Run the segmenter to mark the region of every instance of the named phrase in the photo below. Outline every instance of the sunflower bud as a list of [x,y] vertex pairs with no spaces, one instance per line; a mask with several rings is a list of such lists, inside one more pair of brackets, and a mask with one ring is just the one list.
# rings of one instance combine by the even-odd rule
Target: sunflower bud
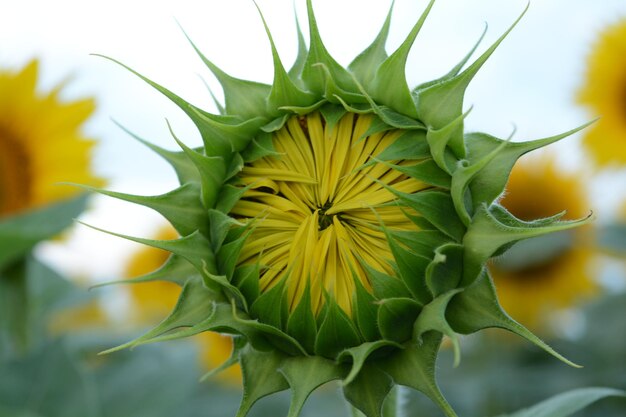
[[144,197],[101,191],[106,194],[153,208],[169,220],[182,238],[165,242],[123,236],[174,253],[165,266],[140,280],[167,279],[183,286],[179,301],[169,317],[147,334],[119,348],[215,331],[236,335],[231,363],[241,362],[245,390],[238,416],[244,416],[259,398],[289,388],[294,391],[289,416],[297,417],[307,397],[317,387],[331,380],[341,380],[346,399],[368,416],[381,416],[382,403],[394,385],[409,386],[426,394],[449,416],[456,415],[436,387],[434,367],[442,335],[450,336],[459,357],[458,336],[489,327],[505,328],[522,336],[556,356],[561,357],[500,309],[485,262],[520,240],[576,227],[586,221],[562,221],[559,215],[539,220],[520,220],[497,203],[515,161],[524,154],[562,139],[579,129],[545,139],[514,143],[481,133],[464,134],[463,96],[469,83],[509,31],[467,67],[472,50],[449,74],[411,89],[405,80],[405,60],[433,4],[432,0],[404,42],[389,56],[385,50],[391,12],[374,42],[345,69],[328,52],[321,39],[311,3],[307,1],[310,49],[301,42],[297,60],[289,72],[283,67],[268,29],[274,63],[274,84],[266,85],[232,78],[197,51],[224,87],[225,101],[221,115],[205,112],[137,73],[186,112],[202,135],[204,146],[193,150],[176,138],[183,151],[175,152],[148,145],[172,164],[182,185],[162,196]]

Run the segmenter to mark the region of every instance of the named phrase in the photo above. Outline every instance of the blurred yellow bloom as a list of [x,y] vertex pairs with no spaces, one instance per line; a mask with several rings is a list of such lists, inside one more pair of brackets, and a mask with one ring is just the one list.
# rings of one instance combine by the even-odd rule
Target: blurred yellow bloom
[[56,185],[60,182],[74,182],[93,185],[99,185],[103,182],[90,173],[90,154],[95,142],[84,138],[79,128],[93,112],[95,106],[92,98],[64,103],[59,97],[62,84],[46,94],[39,94],[36,90],[38,74],[38,62],[34,59],[19,72],[0,71],[0,217],[69,197],[80,192],[76,187]]
[[[133,321],[141,323],[149,323],[164,317],[173,309],[180,294],[181,288],[177,285],[164,281],[156,281],[128,286],[131,296]],[[212,369],[220,365],[229,358],[233,347],[232,338],[213,332],[203,332],[193,337],[200,347],[200,362],[205,369]],[[145,247],[135,254],[128,265],[126,272],[127,277],[136,277],[147,274],[161,267],[169,257],[169,252],[150,247]],[[242,376],[239,364],[220,372],[217,376],[221,381],[235,385],[240,385]],[[179,238],[173,229],[168,227],[160,230],[155,239],[168,240]]]
[[[563,236],[566,244],[545,259],[537,260],[528,259],[522,267],[507,267],[505,262],[493,262],[490,267],[502,305],[511,316],[525,325],[536,330],[545,329],[547,313],[555,310],[574,306],[580,299],[594,293],[596,289],[592,268],[596,253],[592,245],[591,229],[587,226],[574,230]],[[579,173],[566,173],[558,169],[553,156],[544,155],[538,158],[522,159],[514,168],[508,182],[505,195],[501,202],[511,213],[523,220],[529,220],[548,217],[567,210],[564,219],[581,218],[588,214],[590,209],[586,193],[585,182]]]
[[595,44],[589,57],[586,78],[578,96],[579,102],[586,105],[601,117],[600,121],[590,129],[588,129],[583,141],[591,155],[598,165],[602,166],[612,164],[626,164],[626,59],[626,19],[623,19],[605,30]]

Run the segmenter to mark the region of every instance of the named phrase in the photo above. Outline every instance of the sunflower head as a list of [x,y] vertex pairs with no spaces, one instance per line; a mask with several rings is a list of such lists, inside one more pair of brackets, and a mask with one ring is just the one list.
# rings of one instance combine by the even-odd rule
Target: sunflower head
[[55,202],[77,194],[76,188],[67,186],[58,186],[59,182],[73,181],[94,185],[101,185],[102,181],[90,173],[90,152],[95,142],[84,137],[79,128],[94,111],[94,102],[90,98],[71,102],[63,102],[59,97],[61,88],[59,87],[46,94],[37,93],[38,61],[34,59],[18,72],[0,71],[0,218]]
[[498,203],[513,165],[521,155],[554,142],[573,132],[527,142],[514,143],[481,133],[464,133],[463,97],[468,84],[509,31],[470,65],[466,65],[473,51],[443,77],[410,89],[406,81],[405,66],[409,51],[433,5],[432,0],[401,46],[389,55],[385,48],[391,12],[374,42],[345,69],[327,52],[319,33],[311,2],[307,1],[310,46],[301,41],[298,58],[290,70],[284,69],[268,29],[274,64],[274,82],[268,85],[233,78],[197,51],[224,88],[225,101],[220,114],[212,114],[195,107],[163,87],[137,74],[185,110],[198,128],[205,145],[193,150],[175,137],[182,150],[177,153],[147,144],[174,166],[181,187],[161,196],[145,197],[98,190],[106,194],[150,207],[164,215],[182,237],[175,240],[150,240],[123,236],[173,253],[163,268],[138,280],[168,279],[184,287],[170,316],[149,333],[121,347],[215,331],[236,335],[231,363],[241,362],[245,391],[238,416],[244,416],[259,398],[292,387],[294,394],[289,416],[297,416],[310,392],[330,380],[341,380],[346,399],[368,416],[380,416],[383,401],[394,385],[407,385],[426,394],[450,416],[456,415],[436,387],[434,365],[442,335],[452,337],[458,355],[458,336],[488,327],[507,328],[559,356],[501,310],[484,263],[520,240],[575,227],[582,222],[562,220],[560,215],[539,219],[519,219]]

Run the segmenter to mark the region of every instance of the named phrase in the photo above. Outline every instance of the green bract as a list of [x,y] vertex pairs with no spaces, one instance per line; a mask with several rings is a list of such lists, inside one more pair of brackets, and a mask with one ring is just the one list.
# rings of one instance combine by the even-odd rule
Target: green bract
[[[463,97],[468,84],[509,31],[468,67],[470,54],[445,76],[410,89],[405,80],[406,57],[434,2],[430,2],[404,42],[389,56],[385,50],[391,12],[374,42],[345,69],[330,56],[320,38],[311,3],[307,1],[311,45],[307,49],[301,37],[298,58],[290,71],[285,70],[269,33],[274,63],[274,83],[270,85],[236,79],[225,73],[197,51],[224,88],[225,104],[220,114],[209,114],[142,76],[138,75],[177,104],[193,120],[202,136],[204,147],[192,150],[176,139],[183,151],[173,152],[145,143],[174,167],[181,186],[165,195],[146,197],[96,190],[104,194],[146,206],[160,212],[183,237],[172,242],[123,237],[169,251],[173,254],[162,269],[134,281],[170,280],[184,287],[173,313],[147,334],[114,350],[150,342],[180,338],[206,331],[234,334],[236,343],[231,359],[224,366],[242,363],[245,391],[238,416],[245,416],[257,399],[291,387],[293,395],[289,416],[297,416],[310,392],[330,380],[341,380],[346,399],[368,417],[380,417],[383,402],[394,385],[409,386],[426,394],[449,416],[456,415],[438,390],[433,369],[443,334],[451,338],[459,361],[458,336],[494,326],[512,331],[567,362],[545,344],[501,310],[485,262],[520,240],[575,227],[587,221],[561,221],[559,216],[528,222],[517,219],[497,203],[515,161],[524,154],[552,143],[578,130],[544,139],[515,143],[482,133],[464,133]],[[366,132],[355,140],[371,140],[384,134],[395,134],[383,151],[369,156],[362,168],[378,164],[387,172],[399,172],[403,181],[418,181],[425,186],[414,192],[403,192],[384,176],[370,178],[378,194],[389,192],[384,203],[363,204],[358,215],[375,216],[379,220],[372,234],[383,238],[391,259],[384,259],[384,272],[359,255],[360,251],[337,248],[335,255],[351,257],[353,263],[342,263],[350,302],[340,301],[331,284],[319,284],[316,276],[303,274],[299,296],[289,298],[294,263],[284,265],[284,279],[263,284],[262,275],[274,266],[258,262],[244,262],[241,253],[268,216],[263,212],[243,217],[237,207],[264,192],[293,202],[279,179],[270,176],[246,183],[244,174],[269,161],[288,160],[284,153],[274,149],[282,132],[300,123],[310,146],[313,142],[312,119],[320,117],[328,135],[347,118],[356,120],[365,114],[372,119]],[[327,215],[332,199],[310,210],[316,221],[309,229],[316,236],[350,216]],[[388,225],[382,212],[390,208],[402,212],[414,227],[399,230]],[[320,180],[292,171],[279,175],[284,182],[317,184]],[[339,265],[340,261],[323,257],[314,266]],[[315,291],[321,299],[315,312],[311,300]],[[347,138],[335,137],[337,148]],[[325,279],[332,281],[333,272],[324,272]],[[323,255],[331,251],[316,249]]]

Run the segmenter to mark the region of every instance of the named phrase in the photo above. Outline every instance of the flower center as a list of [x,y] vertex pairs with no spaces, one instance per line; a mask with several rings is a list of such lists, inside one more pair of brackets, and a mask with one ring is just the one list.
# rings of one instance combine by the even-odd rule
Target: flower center
[[0,218],[19,211],[29,206],[31,190],[30,185],[29,159],[26,152],[9,130],[0,125]]
[[[394,194],[387,187],[406,193],[414,193],[427,187],[424,183],[408,177],[384,163],[376,163],[373,159],[402,135],[404,131],[394,130],[367,135],[373,116],[347,113],[332,127],[316,112],[303,117],[292,117],[273,137],[273,146],[278,155],[265,157],[246,165],[240,175],[241,182],[250,188],[230,213],[242,221],[254,221],[250,234],[240,254],[239,264],[259,263],[261,267],[260,284],[261,291],[266,291],[284,280],[290,309],[295,309],[306,292],[310,293],[313,311],[319,313],[327,297],[331,297],[346,313],[351,314],[353,296],[358,282],[368,291],[372,290],[368,272],[370,268],[393,276],[392,256],[381,223],[391,230],[417,230],[416,226],[405,214],[411,210],[400,206]],[[395,164],[405,164],[405,161],[388,161]]]

